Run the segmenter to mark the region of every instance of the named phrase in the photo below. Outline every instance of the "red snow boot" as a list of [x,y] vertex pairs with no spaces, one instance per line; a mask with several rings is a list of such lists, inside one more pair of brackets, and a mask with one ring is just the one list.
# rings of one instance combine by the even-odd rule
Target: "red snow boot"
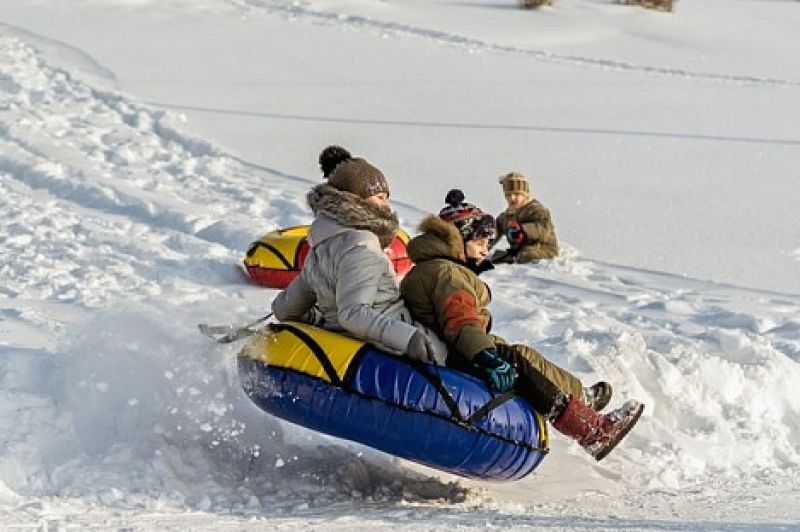
[[594,411],[590,405],[575,397],[571,397],[566,407],[552,424],[558,431],[575,440],[592,456],[598,461],[603,459],[627,434],[636,423],[641,415],[644,407],[640,402],[632,400],[628,401],[621,407],[606,414],[600,414]]

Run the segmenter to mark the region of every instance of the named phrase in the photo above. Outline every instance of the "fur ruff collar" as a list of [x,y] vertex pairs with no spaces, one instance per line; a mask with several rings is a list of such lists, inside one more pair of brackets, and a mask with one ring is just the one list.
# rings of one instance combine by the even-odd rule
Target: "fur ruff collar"
[[494,268],[489,258],[479,263],[472,259],[467,259],[464,255],[465,244],[462,235],[454,224],[443,220],[435,215],[430,215],[421,222],[419,229],[422,234],[411,241],[408,246],[409,257],[416,263],[434,259],[446,259],[467,268],[477,275]]
[[439,241],[433,247],[431,252],[437,255],[459,260],[463,258],[464,248],[464,242],[462,236],[454,224],[445,221],[435,215],[429,215],[419,224],[419,231],[424,235],[430,235]]
[[310,207],[315,216],[322,215],[345,227],[370,231],[378,237],[382,248],[388,247],[396,235],[399,228],[399,221],[396,213],[384,210],[372,205],[357,195],[337,189],[327,184],[322,184],[314,187],[307,195],[307,200]]

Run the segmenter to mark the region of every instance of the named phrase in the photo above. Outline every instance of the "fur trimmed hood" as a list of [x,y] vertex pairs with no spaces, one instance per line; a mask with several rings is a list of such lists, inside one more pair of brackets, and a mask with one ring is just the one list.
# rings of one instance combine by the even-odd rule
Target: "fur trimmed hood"
[[[388,247],[396,235],[399,228],[399,221],[396,213],[383,210],[368,203],[363,199],[355,194],[339,190],[327,184],[322,184],[314,187],[307,195],[307,201],[315,217],[325,217],[341,227],[370,231],[378,237],[382,248]],[[316,244],[336,233],[319,238]]]
[[453,223],[445,221],[435,215],[429,215],[419,224],[419,229],[422,234],[416,237],[409,242],[407,249],[409,256],[413,262],[417,263],[436,258],[446,258],[460,261],[464,261],[464,241],[458,229]]

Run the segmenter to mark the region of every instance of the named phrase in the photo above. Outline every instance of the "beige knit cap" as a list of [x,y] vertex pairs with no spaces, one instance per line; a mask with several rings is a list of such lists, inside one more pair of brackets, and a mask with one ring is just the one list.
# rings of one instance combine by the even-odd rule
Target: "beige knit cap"
[[499,178],[499,182],[502,186],[504,194],[521,193],[530,194],[530,189],[528,180],[523,174],[516,172],[511,172]]

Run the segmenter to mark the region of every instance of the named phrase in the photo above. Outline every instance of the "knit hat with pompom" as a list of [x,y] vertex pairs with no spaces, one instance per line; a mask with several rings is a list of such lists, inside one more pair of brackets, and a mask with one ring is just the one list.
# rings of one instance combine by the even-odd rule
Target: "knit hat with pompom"
[[349,192],[365,199],[382,192],[389,194],[389,189],[387,181],[381,171],[362,158],[353,158],[348,150],[340,146],[333,145],[327,147],[320,153],[319,160],[320,167],[328,181],[329,185],[341,191]]
[[474,205],[466,202],[464,193],[458,189],[451,189],[444,200],[448,204],[438,213],[441,219],[452,223],[457,227],[465,242],[475,239],[487,237],[491,239],[496,238],[496,227],[494,218]]

